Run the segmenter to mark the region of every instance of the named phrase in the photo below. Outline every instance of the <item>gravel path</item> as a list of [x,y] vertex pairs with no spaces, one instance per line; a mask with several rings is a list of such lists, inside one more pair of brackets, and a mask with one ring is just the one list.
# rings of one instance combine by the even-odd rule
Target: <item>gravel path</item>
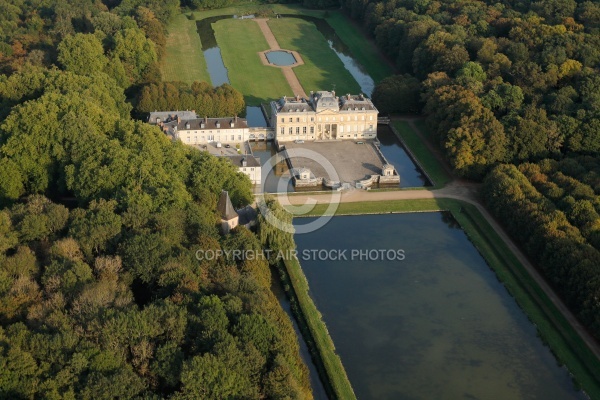
[[[283,67],[278,67],[281,69],[293,92],[293,95],[298,95],[305,98],[308,97],[293,70],[292,67],[281,66]],[[255,18],[254,20],[259,26],[271,50],[279,50],[280,47],[276,39],[267,23],[268,19],[262,18]]]

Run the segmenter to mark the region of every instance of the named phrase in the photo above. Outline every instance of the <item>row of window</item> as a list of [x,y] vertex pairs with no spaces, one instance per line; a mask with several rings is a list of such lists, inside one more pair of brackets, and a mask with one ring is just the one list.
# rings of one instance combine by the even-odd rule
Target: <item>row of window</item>
[[[208,141],[213,141],[215,140],[215,136],[213,135],[208,135],[207,138]],[[191,142],[191,136],[187,136],[186,138],[186,142]],[[198,140],[198,136],[194,136],[193,138],[193,142],[197,142]],[[231,141],[235,141],[235,135],[231,135],[230,138]],[[238,141],[242,141],[242,135],[237,135]],[[201,142],[205,141],[205,136],[201,136],[200,138]],[[221,136],[217,136],[217,141],[221,141]],[[225,141],[227,140],[227,136],[224,136],[223,140]]]
[[[373,115],[369,115],[368,121],[372,121],[373,119]],[[301,118],[300,117],[296,117],[296,122],[301,122]],[[310,117],[310,122],[314,122],[315,118],[314,117]],[[318,122],[322,122],[322,117],[318,117],[317,120]],[[358,121],[358,117],[356,114],[354,117],[354,121]],[[281,123],[285,123],[285,119],[283,116],[281,119]],[[290,117],[288,121],[289,122],[293,122],[294,118]],[[344,122],[344,118],[343,116],[339,118],[341,122]],[[365,120],[365,115],[361,115],[361,120]],[[302,122],[306,122],[306,117],[302,117]],[[325,122],[329,122],[329,117],[325,117]],[[335,122],[336,120],[336,116],[332,117],[332,121]],[[347,121],[352,121],[351,117],[347,117]]]
[[[280,133],[281,135],[285,135],[285,128],[283,127],[280,128]],[[289,133],[291,136],[294,132],[294,128],[293,127],[289,127]],[[296,135],[300,134],[300,127],[296,127],[295,130]],[[307,127],[302,127],[302,133],[305,134],[307,133]],[[314,127],[310,127],[310,134],[314,134]]]
[[[346,128],[346,132],[360,132],[365,130],[365,125],[356,126],[348,125]],[[300,133],[300,127],[289,127],[288,130],[289,136],[294,134],[299,135]],[[344,134],[344,125],[339,125],[339,132]],[[280,127],[280,135],[285,135],[285,127]],[[302,134],[307,134],[307,127],[302,127]],[[370,131],[374,131],[374,125],[369,125],[368,130]],[[314,134],[314,127],[310,127],[310,135]],[[352,128],[356,128],[353,130]]]

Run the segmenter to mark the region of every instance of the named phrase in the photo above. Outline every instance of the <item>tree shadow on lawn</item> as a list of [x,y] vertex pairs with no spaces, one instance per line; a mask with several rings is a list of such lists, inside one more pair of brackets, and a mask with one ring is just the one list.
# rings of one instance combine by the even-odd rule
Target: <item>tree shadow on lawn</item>
[[[300,26],[300,37],[291,40],[292,48],[287,50],[295,50],[299,52],[304,61],[305,65],[297,67],[293,69],[306,92],[324,90],[334,90],[341,94],[350,93],[359,93],[360,87],[334,51],[330,48],[326,38],[320,33],[314,23],[303,20]],[[314,79],[315,74],[310,75],[314,77],[310,82],[303,82],[302,78],[298,74],[298,70],[302,71],[303,67],[306,71],[309,68],[316,69],[315,73],[320,73],[321,78]],[[314,40],[315,36],[319,37],[322,42],[320,45],[315,46]],[[317,87],[305,87],[310,84]]]

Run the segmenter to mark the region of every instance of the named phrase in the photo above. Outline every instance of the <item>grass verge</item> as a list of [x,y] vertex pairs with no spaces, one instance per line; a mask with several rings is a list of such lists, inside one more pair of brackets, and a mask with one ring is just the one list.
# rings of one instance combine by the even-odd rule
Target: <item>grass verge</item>
[[335,53],[328,45],[326,40],[313,23],[295,18],[284,18],[280,19],[270,19],[268,23],[281,48],[299,52],[305,64],[292,68],[303,87],[305,92],[323,90],[335,90],[341,93],[360,93],[360,87]]
[[216,22],[213,26],[216,38],[219,44],[224,64],[228,71],[230,83],[245,96],[248,105],[258,105],[262,102],[266,102],[285,94],[293,93],[281,70],[263,65],[257,53],[269,49],[268,45],[257,23],[249,19],[242,20],[238,19],[226,19]]
[[340,358],[335,351],[335,347],[323,319],[309,293],[308,282],[297,259],[288,259],[283,262],[285,269],[281,275],[298,323],[316,366],[329,398],[334,399],[356,399],[355,395]]
[[188,19],[183,15],[177,15],[170,23],[167,29],[168,33],[166,49],[166,55],[162,58],[161,69],[162,77],[163,81],[180,81],[191,83],[194,81],[205,81],[210,82],[210,78],[208,72],[202,49],[201,41],[196,29],[196,22]]
[[[493,228],[474,205],[451,199],[424,199],[422,200],[411,200],[356,203],[341,203],[335,214],[340,215],[401,212],[450,211],[474,245],[528,317],[537,328],[539,336],[549,347],[560,363],[565,365],[573,376],[575,384],[586,392],[591,399],[600,399],[600,360],[595,358],[581,338],[515,256]],[[322,215],[326,209],[327,204],[317,204],[311,214],[315,216]]]
[[361,29],[357,29],[357,26],[344,14],[340,12],[330,12],[325,19],[336,32],[339,37],[350,50],[353,56],[365,68],[376,84],[386,77],[394,74],[394,69],[386,60],[373,42],[369,40]]
[[402,121],[393,121],[391,126],[393,131],[395,132],[404,143],[425,172],[434,183],[434,188],[444,187],[451,180],[451,176],[447,172],[435,156],[431,152],[411,127],[408,122]]

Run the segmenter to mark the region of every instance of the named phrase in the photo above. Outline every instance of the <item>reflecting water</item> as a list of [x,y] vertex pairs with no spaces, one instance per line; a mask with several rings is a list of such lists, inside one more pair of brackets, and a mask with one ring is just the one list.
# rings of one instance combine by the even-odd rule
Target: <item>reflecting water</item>
[[315,400],[326,400],[328,399],[326,391],[320,378],[316,367],[310,355],[310,352],[302,334],[299,328],[296,320],[293,315],[290,302],[282,286],[281,281],[277,276],[277,271],[272,269],[271,280],[271,289],[277,298],[281,306],[291,320],[300,345],[300,354],[302,359],[309,369],[309,374],[310,382],[313,394]]
[[374,89],[375,85],[374,81],[369,75],[364,67],[354,59],[350,50],[342,41],[335,31],[325,19],[315,17],[287,14],[281,15],[286,18],[298,18],[313,23],[321,34],[325,37],[330,47],[340,59],[346,68],[358,83],[363,93],[370,97]]
[[263,113],[260,106],[246,106],[246,119],[249,127],[267,127],[267,122]]
[[219,86],[225,83],[230,83],[227,70],[223,62],[220,50],[217,44],[212,24],[220,20],[233,17],[231,16],[216,16],[196,21],[197,29],[202,45],[202,50],[206,61],[207,67],[213,86]]
[[295,64],[296,60],[294,56],[290,53],[286,51],[281,51],[272,51],[265,53],[267,60],[272,64],[279,66],[287,66]]
[[219,86],[225,83],[229,83],[228,72],[222,60],[220,49],[219,47],[213,47],[203,52],[207,65],[207,67],[213,86]]
[[[294,192],[294,187],[289,172],[288,166],[284,158],[277,153],[274,144],[271,142],[252,142],[250,143],[254,156],[260,158],[262,167],[262,178],[263,182],[262,187],[262,191],[268,193]],[[271,162],[272,168],[267,174],[267,163]]]
[[[314,232],[295,236],[300,260],[316,304],[324,319],[356,393],[359,399],[578,399],[586,397],[575,390],[568,372],[557,364],[556,359],[536,335],[536,330],[449,214],[437,213],[415,213],[335,217],[324,227]],[[318,249],[347,249],[347,261],[309,260],[303,259],[304,251]],[[351,250],[364,251],[375,249],[404,249],[404,261],[371,253],[368,257],[351,259]],[[298,218],[293,223],[310,223],[314,218]]]
[[397,137],[387,125],[379,125],[377,131],[378,138],[381,144],[380,149],[385,158],[395,167],[400,176],[400,187],[406,188],[409,187],[416,187],[431,186],[431,183],[413,161],[404,148]]

